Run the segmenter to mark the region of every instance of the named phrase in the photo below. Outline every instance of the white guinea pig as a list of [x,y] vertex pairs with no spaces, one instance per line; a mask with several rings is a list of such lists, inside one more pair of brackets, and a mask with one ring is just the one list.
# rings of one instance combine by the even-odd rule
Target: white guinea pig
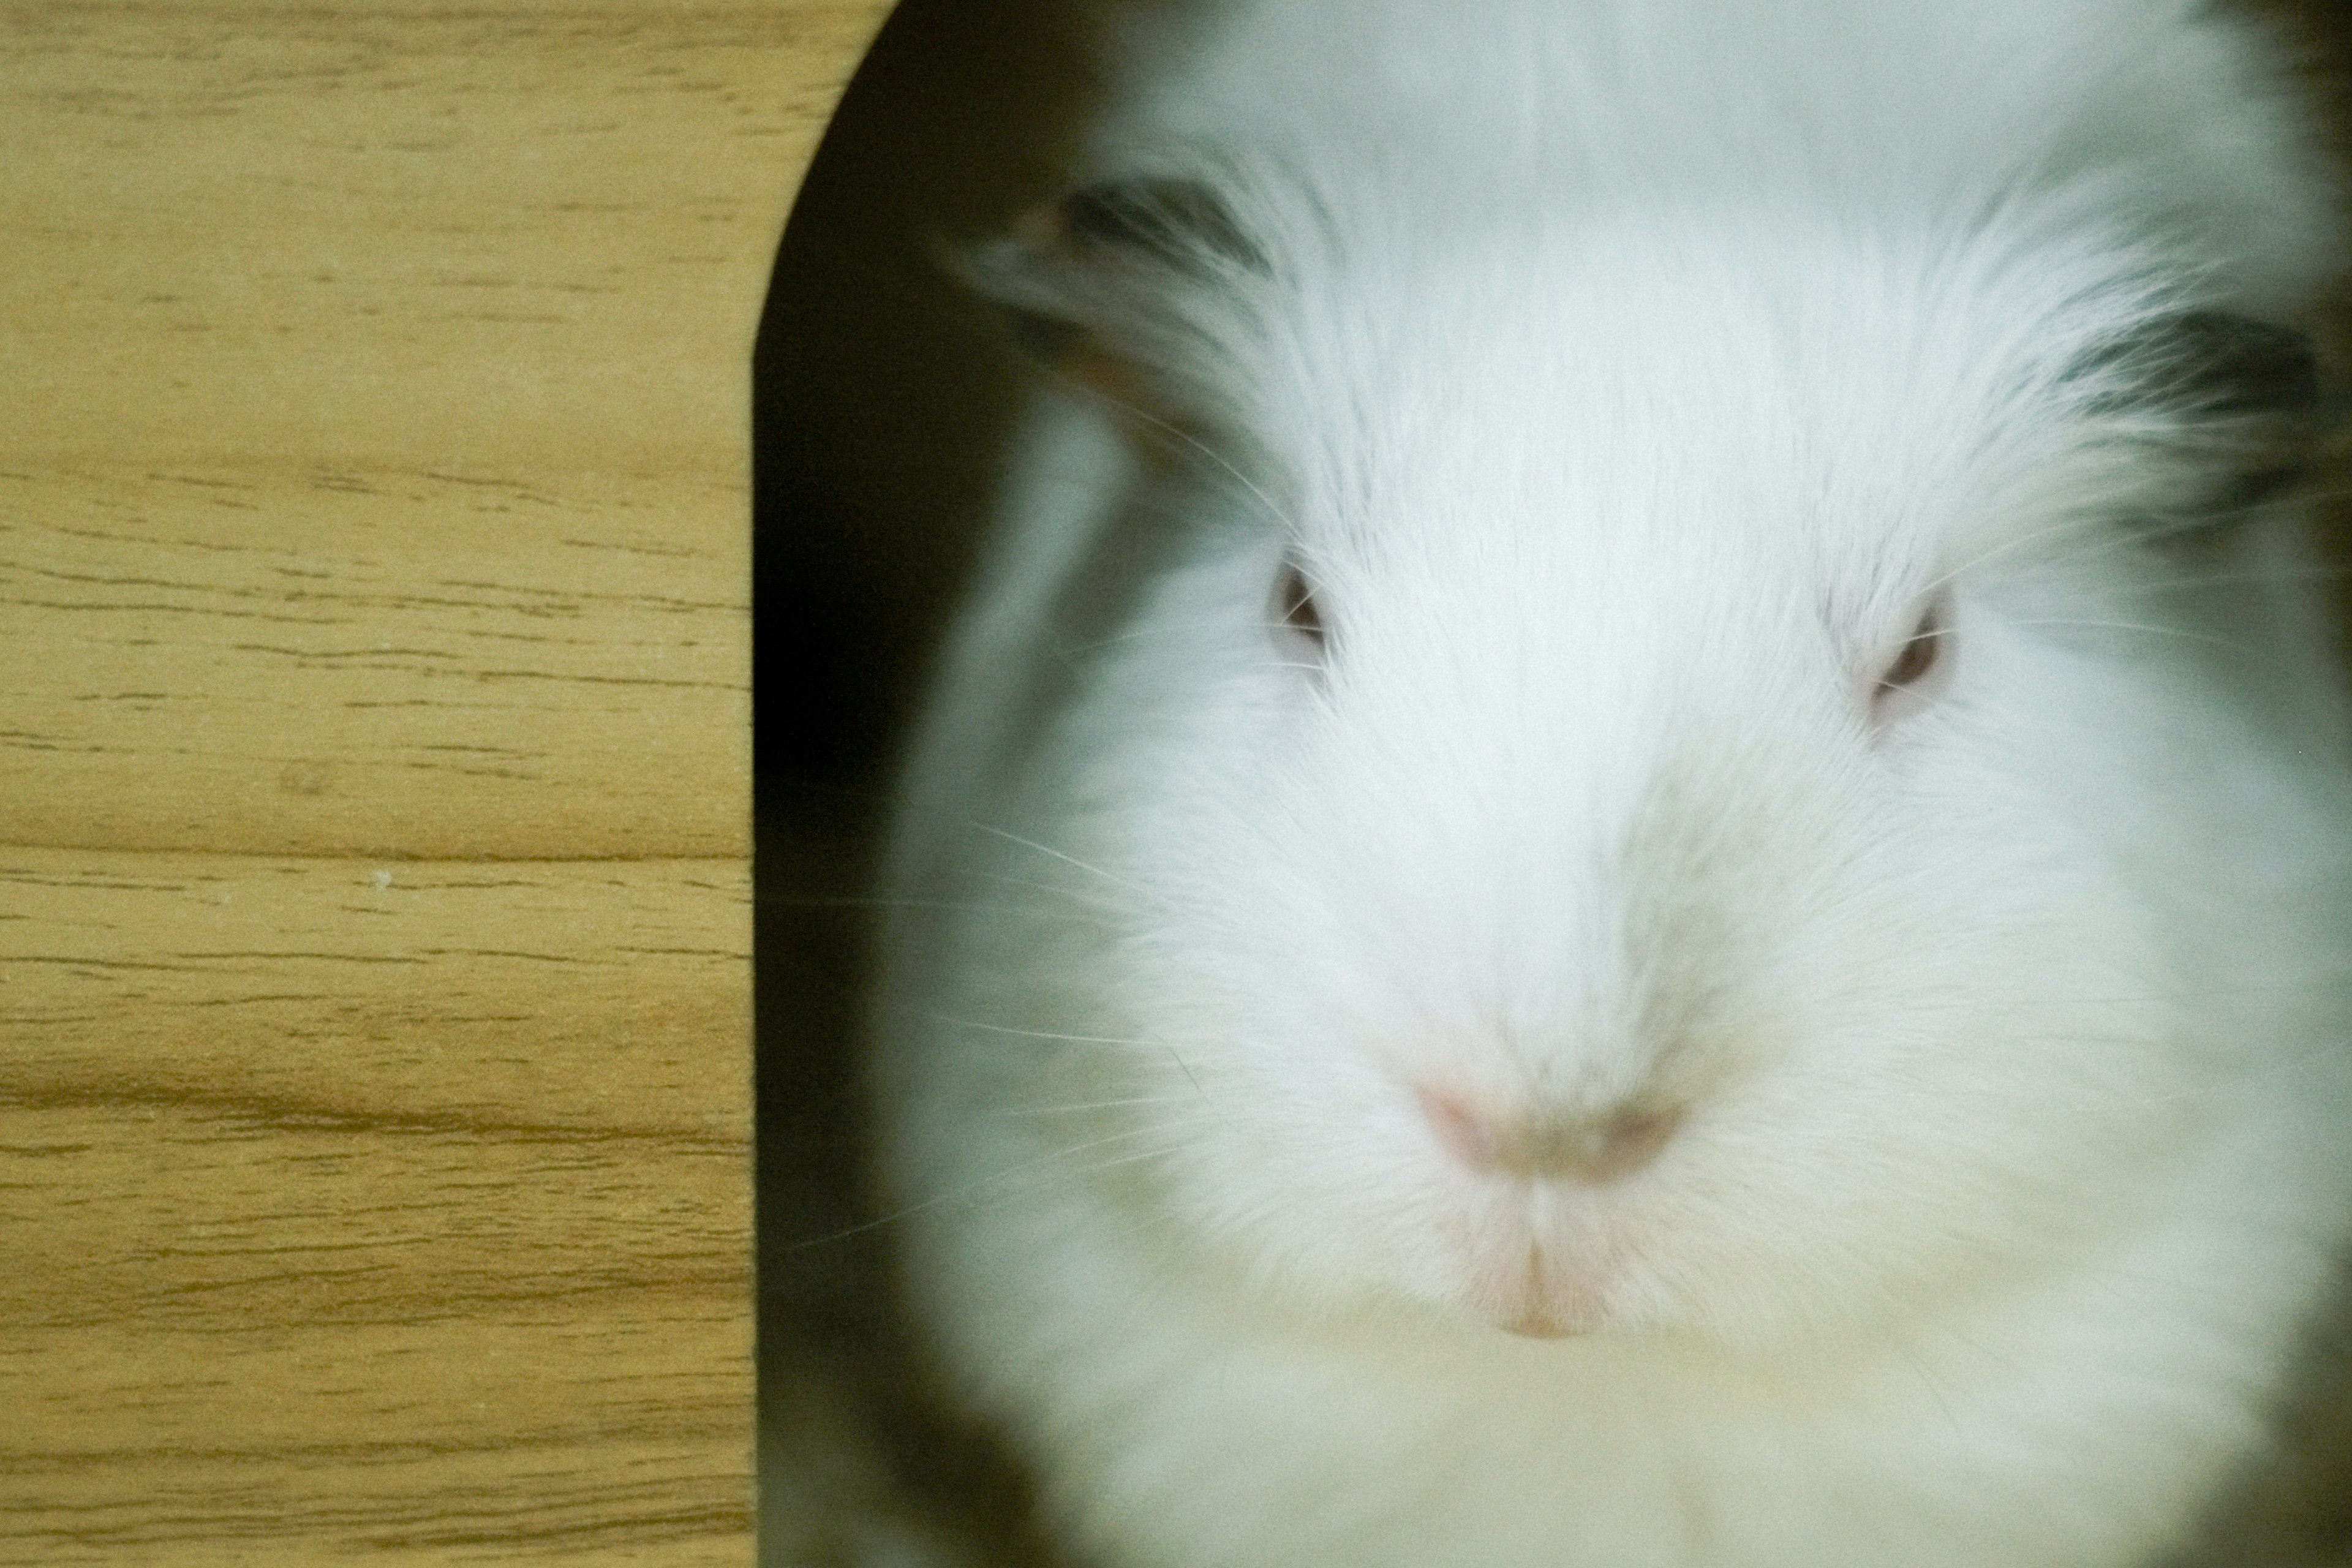
[[2172,1550],[2260,1449],[2285,1363],[2352,1219],[2352,747],[2293,479],[2322,435],[2320,375],[2302,331],[2337,251],[2334,201],[2254,34],[2183,0],[1249,0],[1138,50],[1079,191],[971,267],[1065,372],[1027,430],[986,586],[964,619],[906,784],[895,851],[877,1085],[914,1303],[965,1395],[1034,1462],[1050,1522],[1081,1559],[1125,1568],[2106,1568]]

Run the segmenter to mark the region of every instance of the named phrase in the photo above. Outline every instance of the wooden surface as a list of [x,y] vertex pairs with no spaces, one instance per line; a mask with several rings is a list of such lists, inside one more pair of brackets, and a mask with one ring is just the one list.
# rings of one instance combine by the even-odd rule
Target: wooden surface
[[0,820],[16,841],[236,851],[518,856],[746,853],[747,381],[750,348],[788,192],[880,4],[780,0],[730,6],[634,0],[275,6],[178,0],[147,5],[16,5],[0,13],[0,230],[10,237],[0,280],[0,610],[12,637],[7,716],[0,727]]
[[791,191],[883,1],[278,4],[0,5],[0,1563],[750,1563],[751,1426],[747,396],[751,342]]

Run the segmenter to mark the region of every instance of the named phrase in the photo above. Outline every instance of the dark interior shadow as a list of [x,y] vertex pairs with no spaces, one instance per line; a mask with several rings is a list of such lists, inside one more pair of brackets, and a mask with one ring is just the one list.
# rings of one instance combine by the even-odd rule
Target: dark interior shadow
[[861,1176],[866,1143],[859,1083],[860,994],[874,921],[866,898],[896,751],[984,524],[996,460],[1022,401],[1025,373],[996,321],[962,297],[940,263],[953,245],[1001,232],[1015,214],[1054,194],[1090,91],[1073,0],[903,0],[857,74],[808,174],[783,237],[760,328],[754,366],[757,1167],[765,1564],[847,1563],[895,1549],[948,1562],[1041,1563],[1025,1530],[1020,1478],[980,1439],[940,1415],[894,1315],[888,1286],[892,1228],[873,1212]]

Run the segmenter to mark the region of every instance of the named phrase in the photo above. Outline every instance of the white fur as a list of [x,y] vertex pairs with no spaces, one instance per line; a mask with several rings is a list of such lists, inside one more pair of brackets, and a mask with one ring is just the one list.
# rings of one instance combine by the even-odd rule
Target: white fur
[[[2121,527],[2177,500],[2179,466],[2094,406],[2083,356],[2171,310],[2304,313],[2336,238],[2333,210],[2252,38],[2176,0],[1259,0],[1139,61],[1097,166],[1212,179],[1270,265],[1183,305],[1202,380],[1242,437],[1194,459],[1158,561],[1109,624],[1074,647],[1067,600],[1104,536],[1167,486],[1084,397],[1056,397],[1035,416],[987,587],[966,618],[911,775],[898,837],[881,1088],[916,1298],[971,1400],[1018,1436],[1068,1539],[1121,1568],[2101,1567],[2172,1544],[2261,1441],[2261,1417],[2352,1204],[2345,713],[2290,515],[2240,528],[2197,580]],[[1581,1108],[1663,1094],[1688,1114],[1653,1167],[1601,1187],[1481,1176],[1433,1136],[1416,1083]],[[1899,721],[1873,722],[1868,683],[1944,579],[1954,594],[1949,687]],[[1284,552],[1308,562],[1331,633],[1328,670],[1301,671],[1265,624]],[[1580,1315],[1591,1333],[1531,1342],[1496,1327],[1532,1302]]]

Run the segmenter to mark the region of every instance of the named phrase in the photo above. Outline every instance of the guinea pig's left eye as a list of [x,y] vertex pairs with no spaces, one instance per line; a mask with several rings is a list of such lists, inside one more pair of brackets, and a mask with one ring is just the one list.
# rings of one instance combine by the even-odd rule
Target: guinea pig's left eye
[[1927,605],[1911,634],[1881,671],[1872,693],[1873,715],[1883,722],[1899,719],[1925,705],[1936,693],[1950,666],[1952,636],[1948,622],[1949,606],[1940,594]]
[[1312,587],[1297,561],[1286,559],[1276,581],[1272,608],[1277,632],[1297,643],[1303,643],[1314,658],[1321,659],[1328,636],[1322,613]]

